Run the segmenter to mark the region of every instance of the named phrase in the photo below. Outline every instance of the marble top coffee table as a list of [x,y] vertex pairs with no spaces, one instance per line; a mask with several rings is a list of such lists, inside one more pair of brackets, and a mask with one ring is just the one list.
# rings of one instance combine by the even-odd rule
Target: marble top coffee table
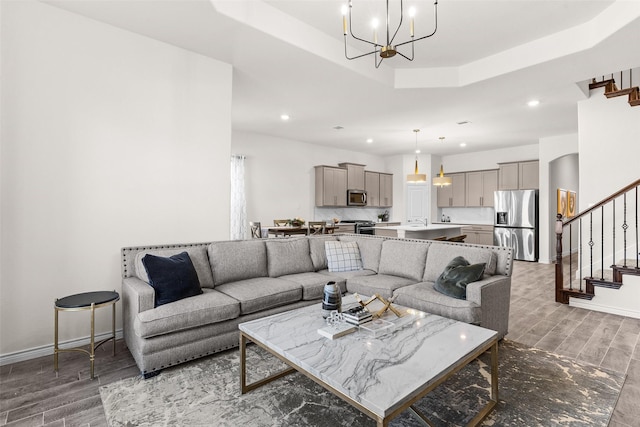
[[[378,427],[387,426],[390,420],[407,409],[429,424],[427,418],[411,406],[454,374],[486,351],[491,349],[491,391],[489,401],[468,425],[478,425],[491,411],[498,401],[497,344],[497,332],[461,322],[396,306],[409,313],[406,317],[400,318],[394,330],[381,336],[374,337],[361,330],[333,340],[321,336],[316,330],[326,325],[320,311],[322,307],[318,304],[240,324],[240,381],[243,394],[294,371],[299,371],[375,420]],[[254,383],[247,384],[246,347],[248,339],[270,352],[291,367]],[[353,297],[346,297],[343,301],[343,310],[355,304]],[[392,315],[386,319],[392,320],[396,317]]]

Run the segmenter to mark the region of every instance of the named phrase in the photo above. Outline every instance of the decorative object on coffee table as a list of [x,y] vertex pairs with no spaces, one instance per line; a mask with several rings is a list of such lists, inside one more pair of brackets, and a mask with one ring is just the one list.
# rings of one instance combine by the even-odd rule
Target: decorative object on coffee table
[[375,318],[380,318],[388,310],[392,311],[397,317],[403,317],[404,314],[399,311],[394,307],[390,304],[395,300],[395,296],[388,299],[388,300],[376,293],[370,299],[365,302],[363,302],[359,295],[356,292],[354,295],[356,299],[363,307],[367,307],[370,303],[377,300],[383,303],[383,307],[376,312],[371,314]]
[[341,312],[341,295],[340,290],[335,281],[329,281],[324,287],[322,306],[322,313],[324,318],[329,317],[332,311]]

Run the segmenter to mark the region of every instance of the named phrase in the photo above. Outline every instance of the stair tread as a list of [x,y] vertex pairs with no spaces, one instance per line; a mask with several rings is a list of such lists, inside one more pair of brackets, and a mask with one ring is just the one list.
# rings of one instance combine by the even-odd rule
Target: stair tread
[[595,81],[595,78],[589,85],[589,89],[591,90],[597,88],[606,86],[606,85],[611,83],[615,83],[616,82],[612,79],[608,79],[600,81]]
[[633,88],[625,88],[623,89],[615,90],[603,93],[608,98],[616,97],[621,96],[627,95],[633,92]]

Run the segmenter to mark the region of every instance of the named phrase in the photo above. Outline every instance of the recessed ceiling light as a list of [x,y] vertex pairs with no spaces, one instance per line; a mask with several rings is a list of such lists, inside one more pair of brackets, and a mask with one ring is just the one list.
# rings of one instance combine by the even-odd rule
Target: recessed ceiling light
[[345,128],[339,125],[336,126],[334,126],[333,129],[337,130],[341,130]]
[[287,114],[283,114],[280,116],[281,120],[286,121],[290,119],[290,116]]
[[527,103],[527,105],[530,107],[534,107],[539,105],[540,103],[540,101],[538,100],[532,100]]
[[456,123],[459,125],[463,125],[471,123],[470,121],[464,120]]
[[373,143],[373,139],[371,138],[369,138],[365,141],[370,144]]
[[466,147],[467,144],[465,143],[460,143],[460,147]]
[[445,137],[444,136],[440,136],[439,139],[442,143],[445,139]]

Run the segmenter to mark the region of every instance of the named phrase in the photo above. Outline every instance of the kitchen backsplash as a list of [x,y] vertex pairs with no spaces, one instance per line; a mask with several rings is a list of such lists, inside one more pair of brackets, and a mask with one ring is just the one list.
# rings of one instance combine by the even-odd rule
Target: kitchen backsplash
[[433,222],[442,222],[442,215],[448,216],[450,218],[450,222],[454,223],[471,224],[494,224],[494,209],[490,207],[478,207],[474,208],[464,207],[459,208],[442,208],[438,209],[439,213],[439,217],[433,219]]
[[321,221],[323,220],[328,221],[334,218],[349,220],[368,220],[376,222],[378,215],[383,213],[388,210],[391,216],[392,209],[384,208],[358,208],[352,207],[346,208],[314,207],[314,220]]

